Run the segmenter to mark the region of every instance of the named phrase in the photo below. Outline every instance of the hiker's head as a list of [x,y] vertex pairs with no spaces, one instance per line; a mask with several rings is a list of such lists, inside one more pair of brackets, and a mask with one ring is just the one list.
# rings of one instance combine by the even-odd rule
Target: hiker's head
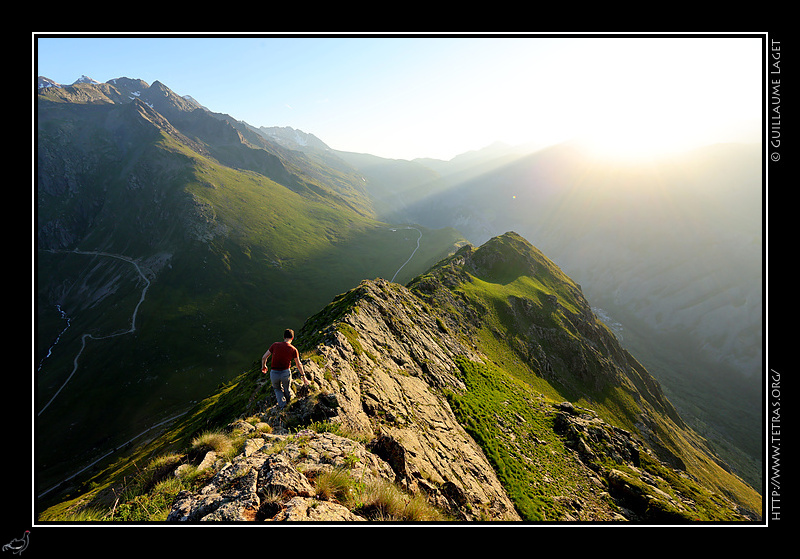
[[293,339],[294,337],[294,331],[291,329],[286,329],[284,333],[284,339]]

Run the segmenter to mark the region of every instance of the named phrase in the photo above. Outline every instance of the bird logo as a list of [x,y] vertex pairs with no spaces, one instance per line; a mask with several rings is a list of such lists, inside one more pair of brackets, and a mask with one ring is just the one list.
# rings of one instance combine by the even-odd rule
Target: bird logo
[[22,538],[16,538],[11,541],[3,546],[2,551],[10,551],[14,554],[20,555],[27,547],[29,543],[29,537],[30,531],[26,530]]

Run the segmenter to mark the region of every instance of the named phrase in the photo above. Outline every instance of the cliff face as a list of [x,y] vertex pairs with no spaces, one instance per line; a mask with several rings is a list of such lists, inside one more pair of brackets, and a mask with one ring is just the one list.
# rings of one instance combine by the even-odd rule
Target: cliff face
[[[214,476],[198,490],[180,492],[169,515],[169,521],[234,521],[277,520],[346,522],[372,520],[619,521],[686,522],[698,519],[745,520],[749,518],[733,502],[700,486],[691,475],[672,466],[683,464],[674,451],[667,448],[652,416],[675,413],[665,400],[639,409],[637,433],[610,425],[592,410],[543,395],[496,364],[496,355],[478,341],[492,311],[478,306],[461,288],[486,270],[487,254],[468,247],[409,288],[382,280],[366,281],[339,297],[307,322],[296,338],[311,385],[308,390],[295,381],[296,397],[287,409],[278,411],[267,378],[255,367],[231,389],[246,406],[241,418],[227,427],[247,440],[241,452],[232,459],[218,459],[213,451],[198,457]],[[574,389],[582,382],[604,392],[612,386],[635,392],[637,383],[648,389],[636,396],[637,400],[658,402],[663,398],[654,380],[636,367],[634,381],[626,376],[631,360],[594,321],[577,326],[579,316],[587,312],[561,291],[546,303],[553,312],[560,304],[573,321],[560,342],[555,322],[539,326],[540,341],[526,334],[528,349],[494,328],[493,335],[508,344],[510,354],[536,356],[544,374],[556,375],[565,367],[579,366],[580,372],[566,383]],[[375,499],[379,487],[396,490],[402,511],[390,512]],[[540,303],[504,300],[515,313]],[[564,364],[559,348],[571,354],[582,347],[583,356]],[[527,270],[546,284],[550,273],[534,265]],[[329,490],[331,477],[349,480],[339,492]],[[507,267],[508,261],[498,254],[489,260]],[[412,504],[421,499],[429,508],[422,512]],[[579,288],[570,283],[571,298],[579,296]],[[585,332],[579,344],[572,330]],[[602,372],[595,361],[607,364]],[[590,332],[599,327],[599,338]]]

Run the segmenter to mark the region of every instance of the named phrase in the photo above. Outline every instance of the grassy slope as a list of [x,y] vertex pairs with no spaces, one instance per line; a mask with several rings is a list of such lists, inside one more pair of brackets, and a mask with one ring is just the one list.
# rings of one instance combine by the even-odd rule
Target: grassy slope
[[476,440],[487,456],[522,518],[531,521],[558,520],[565,511],[558,501],[558,497],[583,493],[581,486],[585,479],[573,456],[564,446],[563,440],[554,433],[551,413],[553,400],[547,398],[524,382],[507,373],[503,368],[491,365],[485,366],[463,359],[459,364],[461,377],[468,389],[464,394],[449,393],[448,398],[452,409],[469,434]]
[[[554,402],[501,368],[493,365],[484,366],[464,360],[459,363],[462,379],[469,389],[464,394],[450,394],[450,404],[462,424],[483,449],[524,520],[543,521],[563,518],[564,514],[578,515],[571,505],[579,501],[583,510],[598,510],[610,520],[609,511],[615,510],[615,505],[593,490],[584,469],[578,466],[574,455],[565,448],[563,439],[554,433],[552,406]],[[668,510],[674,521],[728,521],[736,519],[726,506],[721,506],[711,491],[685,476],[678,475],[643,454],[639,470],[632,469],[607,459],[606,467],[624,471],[634,483],[645,471],[666,480],[668,485],[661,484],[660,489],[676,497],[680,495],[689,497],[695,502],[691,513]],[[643,491],[648,492],[647,485],[642,484]]]
[[[562,309],[554,308],[548,297],[556,296],[564,308],[574,311],[580,306],[572,297],[576,286],[554,266],[543,260],[535,277],[521,275],[518,266],[506,259],[504,263],[479,277],[472,275],[457,287],[473,305],[485,310],[476,345],[490,357],[495,366],[491,374],[504,379],[487,384],[480,390],[475,388],[463,399],[481,403],[482,411],[463,403],[455,407],[463,410],[462,419],[468,426],[473,425],[472,431],[477,440],[483,441],[484,450],[493,458],[501,476],[510,469],[516,472],[506,476],[507,488],[512,495],[526,489],[527,479],[536,474],[528,471],[525,458],[516,457],[496,441],[504,439],[495,422],[478,420],[478,427],[474,426],[477,418],[506,413],[506,407],[517,391],[504,390],[492,396],[489,386],[501,384],[506,385],[521,381],[536,393],[555,401],[567,400],[594,410],[608,422],[634,432],[641,413],[641,407],[624,386],[607,385],[600,390],[587,384],[577,391],[547,381],[535,364],[520,357],[513,347],[513,339],[520,327],[519,315],[510,314],[508,301],[511,296],[523,297],[535,303],[536,324],[548,326],[557,326],[569,337],[577,335],[569,329],[567,317]],[[679,428],[668,419],[654,414],[655,429],[664,443],[686,463],[687,471],[698,478],[705,486],[721,493],[755,511],[761,511],[761,496],[736,476],[724,470],[706,454],[707,444],[694,431]],[[536,511],[534,518],[547,512],[550,500],[538,501],[535,496],[525,495],[520,499],[523,508],[530,507]],[[703,501],[707,503],[706,518],[720,520],[710,497],[703,496]],[[490,374],[485,371],[480,374],[470,373],[474,380]],[[700,489],[691,489],[693,493],[701,494]],[[541,484],[534,480],[533,484],[537,487]]]

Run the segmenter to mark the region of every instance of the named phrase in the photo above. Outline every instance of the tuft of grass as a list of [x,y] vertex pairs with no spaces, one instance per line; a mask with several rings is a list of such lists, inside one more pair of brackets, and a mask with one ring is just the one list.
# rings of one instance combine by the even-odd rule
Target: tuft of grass
[[360,503],[355,512],[375,521],[395,521],[418,522],[447,520],[446,516],[428,503],[421,494],[408,495],[395,485],[385,480],[378,479],[365,483],[358,495]]
[[172,477],[159,482],[150,492],[133,495],[117,505],[106,519],[115,521],[130,522],[160,522],[166,520],[175,499],[179,492],[186,488],[182,480],[176,477]]
[[335,469],[321,473],[315,481],[316,496],[321,499],[331,501],[336,501],[344,504],[353,502],[354,496],[358,483],[350,474],[347,470],[340,468]]
[[183,458],[181,455],[172,453],[155,457],[138,476],[137,483],[143,492],[147,492],[173,472]]
[[314,481],[317,498],[340,503],[355,513],[372,521],[398,521],[411,522],[444,521],[449,519],[444,514],[429,503],[422,494],[409,495],[393,483],[379,478],[364,480],[354,478],[350,471],[345,468],[336,468],[319,474]]
[[222,456],[228,456],[235,451],[235,446],[232,438],[224,432],[217,430],[211,430],[202,433],[193,439],[192,444],[192,449],[200,451],[204,451],[212,450]]

